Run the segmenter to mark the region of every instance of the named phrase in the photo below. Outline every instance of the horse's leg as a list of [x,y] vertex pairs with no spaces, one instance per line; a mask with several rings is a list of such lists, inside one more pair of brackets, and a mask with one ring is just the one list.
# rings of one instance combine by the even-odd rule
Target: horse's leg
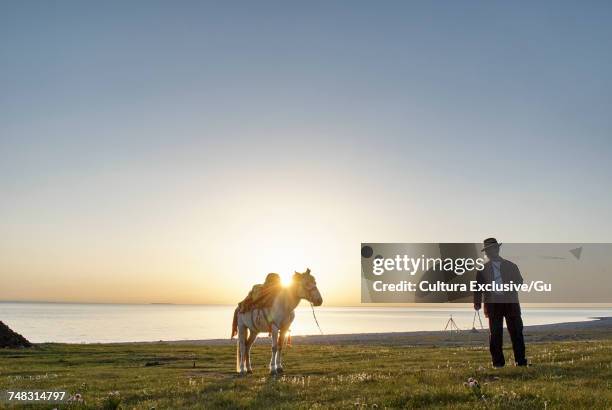
[[253,372],[251,364],[250,355],[251,348],[256,338],[258,333],[251,330],[249,330],[249,336],[247,340],[246,341],[246,370],[248,374],[252,374]]
[[270,364],[270,373],[273,375],[277,375],[276,357],[278,349],[278,342],[279,328],[274,325],[272,325],[272,333],[271,337],[272,343],[272,354]]
[[247,328],[243,323],[239,323],[238,330],[238,365],[237,371],[239,371],[241,375],[245,375],[246,373],[245,361],[246,345],[246,336]]
[[295,317],[295,313],[292,311],[290,311],[285,320],[280,332],[278,344],[279,348],[278,350],[277,367],[277,372],[281,374],[284,370],[282,366],[282,350],[285,339],[290,326],[293,321]]
[[281,329],[279,333],[278,344],[278,350],[276,362],[277,368],[277,373],[281,373],[284,371],[282,365],[282,352],[283,344],[285,340],[287,329]]

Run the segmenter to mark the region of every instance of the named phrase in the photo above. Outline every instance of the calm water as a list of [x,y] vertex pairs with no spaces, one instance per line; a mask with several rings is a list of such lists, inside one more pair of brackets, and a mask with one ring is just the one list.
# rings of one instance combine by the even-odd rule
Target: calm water
[[[33,342],[56,342],[85,343],[229,338],[234,306],[178,305],[61,304],[51,303],[0,303],[0,320]],[[473,310],[466,308],[452,308],[446,309],[422,308],[325,307],[315,308],[320,324],[325,334],[430,330],[442,330],[451,312],[459,328],[472,328]],[[523,318],[526,325],[588,320],[595,316],[612,316],[612,309],[577,309],[523,308]],[[309,306],[300,306],[296,312],[296,318],[291,330],[293,335],[319,334]]]

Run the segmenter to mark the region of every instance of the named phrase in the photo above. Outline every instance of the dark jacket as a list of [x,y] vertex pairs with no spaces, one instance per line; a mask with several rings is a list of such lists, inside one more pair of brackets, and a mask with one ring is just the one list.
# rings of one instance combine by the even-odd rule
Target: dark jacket
[[[511,316],[521,316],[518,292],[514,291],[508,291],[501,294],[490,292],[474,292],[474,303],[480,303],[484,302],[484,314],[488,317],[498,311],[502,311]],[[500,267],[501,275],[503,283],[508,283],[523,284],[523,278],[517,265],[510,261],[502,259]],[[489,284],[493,282],[494,278],[492,263],[489,260],[484,266],[483,270],[478,271],[476,277],[477,284]]]

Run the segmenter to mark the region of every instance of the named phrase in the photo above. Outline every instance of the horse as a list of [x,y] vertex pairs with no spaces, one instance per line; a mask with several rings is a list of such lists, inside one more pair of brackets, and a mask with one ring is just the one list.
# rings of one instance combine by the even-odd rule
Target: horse
[[240,313],[238,307],[235,311],[232,329],[232,334],[238,333],[236,357],[236,371],[242,376],[252,373],[250,350],[259,332],[270,332],[272,343],[272,354],[269,366],[271,375],[277,375],[283,373],[281,359],[282,345],[288,330],[295,316],[294,310],[303,298],[316,306],[320,306],[323,302],[322,297],[316,285],[316,280],[310,273],[310,268],[303,273],[295,272],[290,285],[282,289],[273,300],[271,307],[258,308]]

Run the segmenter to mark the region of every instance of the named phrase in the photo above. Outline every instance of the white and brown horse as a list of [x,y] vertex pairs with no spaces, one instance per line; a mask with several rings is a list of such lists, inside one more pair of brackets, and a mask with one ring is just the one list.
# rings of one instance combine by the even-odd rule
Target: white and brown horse
[[250,350],[259,332],[270,332],[272,341],[272,356],[270,362],[270,373],[274,375],[282,373],[283,369],[281,362],[281,353],[284,339],[295,316],[294,311],[302,298],[319,307],[322,303],[322,297],[316,285],[315,279],[308,268],[304,273],[295,272],[291,284],[281,290],[274,300],[271,307],[267,308],[254,309],[240,314],[237,309],[234,314],[234,325],[237,329],[232,329],[234,334],[236,330],[238,335],[237,346],[237,362],[236,371],[243,375],[252,372],[250,357]]

